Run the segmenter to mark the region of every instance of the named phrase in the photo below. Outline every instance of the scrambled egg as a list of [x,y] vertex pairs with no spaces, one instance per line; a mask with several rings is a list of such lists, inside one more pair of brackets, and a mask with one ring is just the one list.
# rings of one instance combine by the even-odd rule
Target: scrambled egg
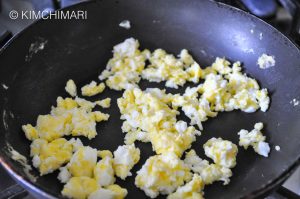
[[82,176],[93,177],[94,169],[96,165],[97,161],[97,150],[92,148],[88,146],[84,146],[86,147],[80,147],[74,154],[70,160],[70,161],[66,166],[71,175],[71,176],[78,177]]
[[114,184],[115,180],[114,174],[115,174],[113,167],[113,157],[111,152],[109,151],[108,150],[106,154],[102,152],[101,157],[102,159],[98,162],[94,168],[94,176],[100,186],[106,186]]
[[232,176],[232,172],[229,168],[219,165],[215,164],[211,164],[206,160],[201,159],[196,153],[194,150],[190,150],[190,151],[186,153],[185,157],[184,162],[193,172],[198,173],[201,177],[205,185],[206,184],[211,184],[216,181],[221,181],[225,182],[222,184],[227,185],[230,181],[230,179],[228,179]]
[[92,83],[86,85],[81,88],[82,95],[85,96],[93,96],[103,92],[105,88],[105,84],[104,83],[100,83],[98,86],[97,83],[94,81],[90,82]]
[[226,60],[221,58],[216,58],[216,60],[211,67],[207,67],[205,70],[210,72],[205,75],[205,80],[202,86],[199,88],[199,92],[202,94],[200,98],[206,99],[210,103],[211,111],[231,111],[235,109],[239,109],[245,112],[254,112],[259,108],[263,111],[267,111],[269,104],[269,100],[268,93],[266,89],[260,89],[258,84],[256,80],[249,77],[241,72],[241,68],[239,62],[234,63],[232,67],[228,67],[230,63]]
[[207,141],[204,145],[205,155],[213,160],[215,164],[229,168],[231,168],[235,167],[236,163],[236,158],[238,151],[238,149],[236,145],[229,141],[221,139],[222,138],[211,138],[211,139]]
[[[231,66],[230,62],[223,58],[216,58],[215,62],[209,67],[202,69],[194,60],[187,50],[182,50],[178,58],[171,54],[167,54],[163,49],[158,49],[151,53],[147,49],[144,57],[143,62],[141,67],[129,67],[123,64],[127,58],[131,60],[134,57],[139,57],[141,53],[138,49],[139,44],[137,40],[130,38],[119,44],[114,47],[114,56],[109,62],[106,70],[100,75],[100,79],[104,79],[109,77],[115,80],[106,82],[110,88],[118,90],[136,87],[140,79],[140,73],[144,79],[156,82],[166,81],[166,86],[176,88],[183,85],[188,81],[198,83],[200,79],[205,79],[204,83],[199,85],[196,89],[191,89],[202,94],[199,100],[203,106],[191,105],[196,103],[194,98],[191,103],[189,96],[185,98],[185,103],[182,104],[184,111],[191,120],[192,125],[197,124],[201,130],[201,122],[206,120],[207,116],[212,117],[216,116],[215,111],[231,111],[235,109],[239,109],[246,112],[254,112],[259,108],[263,111],[267,110],[270,102],[267,89],[260,89],[258,84],[255,79],[249,77],[241,72],[240,62],[236,62]],[[145,60],[149,60],[151,64],[144,69]],[[125,82],[127,86],[122,86]],[[131,78],[135,80],[130,82]],[[122,84],[120,87],[120,80]]]
[[[115,90],[125,90],[122,97],[117,100],[123,122],[122,132],[126,133],[124,141],[126,145],[119,146],[113,153],[107,150],[100,151],[85,145],[78,139],[65,140],[64,136],[84,136],[91,140],[97,135],[95,123],[108,120],[110,115],[97,111],[93,111],[96,105],[105,108],[109,108],[112,100],[108,98],[93,102],[77,97],[77,87],[72,79],[66,83],[65,90],[75,99],[58,97],[56,107],[52,107],[50,114],[38,116],[36,126],[29,124],[21,126],[27,139],[32,140],[31,149],[31,155],[34,167],[39,169],[41,176],[59,169],[58,179],[65,184],[61,194],[67,198],[90,199],[102,198],[121,199],[127,196],[127,190],[115,184],[116,176],[124,180],[133,173],[129,172],[140,159],[140,150],[134,146],[134,141],[151,142],[155,155],[147,159],[135,178],[135,185],[145,192],[147,196],[154,198],[161,194],[169,194],[168,199],[203,198],[203,190],[205,185],[209,185],[216,181],[223,181],[224,186],[229,183],[232,175],[231,168],[235,167],[238,150],[236,145],[229,141],[218,138],[212,138],[203,145],[206,156],[215,162],[211,164],[206,160],[201,159],[193,149],[187,152],[184,160],[179,159],[182,155],[201,134],[202,123],[212,117],[216,117],[218,112],[238,110],[251,113],[259,109],[264,112],[268,109],[270,101],[267,89],[261,89],[256,80],[247,76],[242,70],[240,62],[231,63],[223,58],[217,58],[211,66],[202,69],[185,48],[176,57],[162,49],[156,49],[152,53],[148,50],[140,50],[138,40],[130,38],[113,47],[113,56],[108,62],[105,69],[98,78],[104,80],[108,87]],[[261,132],[263,124],[258,122],[251,132],[242,129],[239,133],[240,139],[239,145],[246,149],[251,145],[258,154],[268,157],[270,148]],[[156,88],[139,89],[138,84],[141,78],[154,82],[165,82],[166,87],[177,88],[188,82],[198,83],[195,87],[187,87],[184,94],[172,94]],[[80,89],[83,96],[93,96],[104,91],[106,84],[93,81]],[[176,118],[180,113],[180,108],[190,120],[190,124]],[[198,84],[202,79],[204,83]],[[147,67],[146,60],[150,63]],[[194,125],[198,125],[198,131]]]
[[257,63],[258,66],[259,64],[259,68],[264,69],[265,69],[275,66],[276,60],[275,62],[275,57],[271,55],[268,55],[264,53],[258,58]]
[[196,140],[195,136],[201,133],[192,126],[188,126],[184,121],[176,121],[176,117],[179,113],[177,110],[170,108],[172,97],[171,95],[165,94],[165,92],[158,89],[147,89],[145,92],[137,88],[133,89],[128,89],[123,93],[123,97],[118,99],[118,104],[121,114],[121,119],[125,120],[122,127],[122,131],[127,133],[125,140],[126,142],[131,143],[135,140],[150,141],[154,151],[158,154],[166,152],[175,152],[179,157],[187,149],[191,147],[191,143]]
[[116,151],[114,151],[113,167],[114,167],[115,172],[116,176],[117,176],[124,180],[127,176],[131,176],[132,175],[130,171],[133,167],[140,159],[140,150],[137,148],[136,148],[134,144],[130,145],[127,145],[119,146]]
[[146,195],[152,198],[156,197],[160,194],[170,194],[185,182],[189,181],[192,177],[190,170],[184,162],[178,158],[177,154],[170,152],[150,157],[142,167],[137,173],[135,180],[135,185],[146,193]]
[[[122,199],[127,195],[127,190],[122,188],[114,183],[115,181],[113,165],[113,156],[111,152],[107,150],[99,151],[88,146],[83,146],[77,143],[77,149],[70,161],[65,167],[61,167],[59,172],[58,178],[62,183],[66,183],[63,190],[62,189],[62,194],[70,198],[74,198],[78,199],[85,198],[91,199],[95,198]],[[97,156],[102,158],[97,164]],[[76,143],[73,139],[72,143],[76,146],[75,143]]]
[[127,193],[128,193],[126,189],[120,187],[119,185],[113,184],[114,185],[110,185],[105,188],[101,188],[94,192],[89,195],[88,199],[122,199],[126,197]]
[[172,104],[173,108],[176,108],[181,107],[184,113],[191,121],[190,120],[190,125],[197,125],[200,130],[204,129],[203,128],[201,123],[205,121],[210,117],[216,117],[218,112],[214,112],[211,108],[209,103],[207,99],[203,98],[198,98],[199,92],[203,85],[201,83],[199,86],[191,88],[187,87],[183,96],[182,96],[178,94],[174,95],[172,99]]
[[107,121],[110,116],[99,111],[92,112],[92,108],[94,108],[96,104],[80,98],[76,97],[75,100],[69,98],[65,98],[57,97],[57,107],[52,107],[51,114],[38,116],[37,123],[35,127],[29,124],[21,126],[26,136],[29,140],[34,140],[39,138],[51,141],[66,135],[79,136],[84,136],[90,139],[94,138],[97,134],[96,129],[96,122]]
[[121,199],[125,198],[127,194],[127,190],[122,188],[119,186],[115,184],[110,185],[104,188],[99,185],[95,179],[89,177],[83,176],[79,177],[72,177],[64,187],[62,191],[63,196],[65,196],[69,198],[82,199],[100,199],[98,198],[105,199]]
[[195,63],[192,57],[185,48],[182,50],[179,56],[181,58],[177,59],[171,54],[167,54],[165,50],[160,49],[156,49],[151,55],[149,59],[150,64],[147,68],[142,71],[142,78],[150,81],[151,82],[157,82],[166,81],[165,86],[173,88],[178,88],[178,86],[182,86],[188,81],[192,81],[197,84],[201,75],[201,70],[199,64]]
[[133,38],[129,38],[123,42],[113,47],[113,57],[108,62],[105,70],[101,74],[98,79],[102,80],[106,79],[106,85],[110,88],[116,90],[120,90],[129,88],[136,87],[141,78],[141,74],[145,66],[145,61],[150,55],[149,50],[145,50],[141,52],[138,48],[139,48],[139,42]]
[[77,88],[75,83],[71,78],[69,81],[68,79],[65,89],[67,93],[68,93],[73,97],[77,96]]
[[96,101],[95,103],[103,108],[109,108],[111,104],[111,98],[107,98],[99,101]]
[[250,146],[252,146],[253,147],[255,152],[267,158],[270,151],[270,147],[268,143],[266,141],[265,143],[266,137],[262,134],[261,130],[263,129],[263,123],[259,122],[254,125],[254,129],[252,131],[248,132],[248,131],[243,129],[238,132],[239,138],[239,145],[244,147],[246,149]]
[[62,195],[67,197],[70,198],[80,199],[84,199],[88,198],[88,196],[99,189],[100,189],[100,187],[95,179],[89,177],[83,176],[79,176],[81,177],[73,177],[65,184],[63,189],[62,191]]
[[39,169],[40,173],[40,175],[44,175],[52,172],[60,167],[64,164],[70,161],[71,158],[73,153],[73,147],[72,143],[63,138],[61,138],[48,142],[47,140],[41,139],[36,139],[32,142],[31,147],[31,151],[30,153],[33,158],[33,165],[34,167]]
[[175,192],[169,195],[168,195],[167,199],[201,199],[203,198],[203,194],[202,190],[204,189],[204,184],[202,179],[198,174],[194,174],[192,180],[183,186],[178,188]]
[[[81,198],[99,198],[100,195],[102,199],[103,198],[107,198],[120,199],[124,198],[127,194],[127,190],[122,188],[115,184],[115,178],[114,176],[115,172],[113,166],[113,156],[111,152],[107,150],[99,151],[88,146],[79,146],[78,144],[78,148],[71,158],[69,163],[64,167],[60,168],[60,172],[58,178],[62,183],[66,183],[62,192],[63,195],[72,198],[80,199]],[[97,156],[102,158],[97,164]],[[85,190],[85,186],[89,186],[89,188]]]

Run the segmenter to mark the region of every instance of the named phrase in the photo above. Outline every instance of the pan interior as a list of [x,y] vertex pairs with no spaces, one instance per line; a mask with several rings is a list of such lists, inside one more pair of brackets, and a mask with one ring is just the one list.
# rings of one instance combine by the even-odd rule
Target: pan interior
[[[246,151],[240,148],[237,160],[237,165],[233,170],[233,176],[229,185],[223,186],[219,182],[205,188],[205,198],[236,198],[244,196],[264,186],[277,178],[284,172],[299,158],[300,138],[300,106],[295,107],[289,103],[293,99],[299,97],[300,91],[300,58],[299,50],[289,41],[271,27],[251,16],[226,6],[207,1],[173,1],[169,0],[137,1],[130,0],[117,2],[108,0],[85,3],[69,8],[71,10],[86,10],[89,16],[85,21],[75,20],[48,20],[40,21],[21,33],[7,48],[0,56],[0,69],[1,81],[9,86],[9,90],[1,90],[3,107],[2,114],[8,129],[1,124],[2,131],[1,136],[18,151],[29,157],[29,143],[21,130],[21,125],[28,123],[35,124],[36,119],[39,114],[46,114],[50,112],[50,107],[54,105],[58,96],[68,97],[63,88],[67,80],[72,78],[80,87],[96,78],[105,67],[107,61],[112,55],[111,51],[113,46],[129,37],[134,37],[140,41],[142,49],[147,48],[151,50],[158,48],[162,48],[176,55],[184,48],[189,50],[203,68],[213,62],[216,56],[225,57],[233,61],[241,60],[246,72],[260,82],[261,87],[268,88],[271,95],[271,102],[270,109],[265,113],[259,111],[252,114],[235,111],[228,113],[222,113],[204,123],[203,135],[194,142],[192,146],[200,157],[204,158],[203,144],[211,137],[221,137],[237,144],[239,139],[237,133],[241,128],[250,130],[256,122],[261,121],[267,124],[264,131],[271,146],[270,158],[264,158],[256,154],[250,149]],[[88,99],[92,100],[101,99],[108,97],[112,98],[112,107],[103,111],[111,115],[109,122],[103,122],[97,125],[98,136],[90,141],[82,138],[83,142],[96,148],[114,150],[123,143],[124,135],[121,131],[120,114],[116,101],[123,93],[107,89],[101,94]],[[136,143],[141,151],[141,159],[132,171],[133,176],[124,181],[118,179],[117,184],[128,189],[128,198],[145,198],[144,193],[134,186],[135,172],[139,170],[149,156],[154,154],[150,144]],[[56,178],[58,172],[39,178],[34,184],[49,193],[59,197],[62,185]],[[275,56],[276,66],[266,70],[261,70],[256,64],[257,58],[263,53],[267,53]],[[29,51],[30,45],[45,43],[44,49],[33,53]],[[141,88],[155,87],[164,88],[163,84],[153,84],[143,80],[140,84]],[[122,28],[117,25],[125,19],[130,20],[132,28],[128,30]],[[18,164],[6,158],[17,172],[22,173]],[[177,90],[167,88],[167,91],[175,93],[184,91],[185,87]],[[282,149],[278,152],[273,149],[277,144]],[[263,40],[259,37],[262,32]]]

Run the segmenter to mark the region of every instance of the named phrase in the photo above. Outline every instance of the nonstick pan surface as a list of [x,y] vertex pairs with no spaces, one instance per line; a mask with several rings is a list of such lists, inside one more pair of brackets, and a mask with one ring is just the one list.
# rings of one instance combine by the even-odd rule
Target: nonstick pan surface
[[[256,154],[250,148],[246,151],[240,148],[230,185],[226,186],[216,183],[205,188],[205,198],[234,198],[259,196],[277,186],[297,167],[300,155],[300,106],[293,106],[290,102],[293,98],[300,99],[300,51],[291,41],[269,25],[249,14],[226,5],[209,1],[160,0],[128,0],[124,1],[100,0],[78,4],[64,10],[86,10],[89,17],[85,20],[40,20],[19,34],[2,49],[0,56],[0,81],[8,86],[8,90],[0,88],[0,108],[1,112],[0,133],[0,161],[4,166],[18,181],[29,189],[45,196],[61,197],[60,192],[63,186],[56,178],[58,172],[38,178],[37,182],[30,182],[20,165],[11,159],[7,153],[7,144],[29,158],[29,142],[25,137],[20,125],[28,123],[34,124],[38,115],[49,113],[51,106],[55,104],[57,96],[67,96],[64,90],[67,79],[74,79],[78,87],[97,79],[97,77],[105,67],[108,60],[112,55],[111,51],[113,46],[129,37],[134,37],[140,41],[142,49],[147,48],[151,50],[162,48],[176,55],[184,48],[189,50],[203,68],[213,62],[216,56],[225,57],[233,61],[242,60],[246,73],[258,80],[262,87],[268,88],[271,98],[270,109],[265,113],[259,111],[252,114],[236,111],[220,114],[204,123],[203,134],[192,146],[200,157],[205,158],[202,145],[211,137],[221,137],[238,143],[238,132],[241,128],[250,130],[256,122],[262,121],[265,125],[265,133],[272,149],[268,159]],[[115,102],[123,93],[107,89],[104,93],[89,99],[94,100],[112,97],[112,108],[103,111],[111,115],[109,121],[97,125],[98,136],[90,141],[82,138],[83,142],[96,148],[114,150],[123,143],[124,135],[121,130],[120,112]],[[124,181],[118,179],[117,184],[128,189],[128,198],[145,198],[145,193],[134,186],[134,176],[149,156],[154,154],[150,144],[136,143],[141,151],[141,159],[133,170],[133,176]],[[265,70],[260,69],[256,64],[258,58],[263,52],[275,56],[276,66]],[[154,84],[143,80],[140,84],[141,88],[155,87],[164,88],[163,84]],[[117,25],[125,19],[130,20],[132,28],[128,30],[122,28]],[[43,43],[45,48],[35,51],[29,50],[31,45],[38,46]],[[182,92],[184,88],[166,90],[169,92]],[[281,147],[280,151],[273,150],[276,145]]]

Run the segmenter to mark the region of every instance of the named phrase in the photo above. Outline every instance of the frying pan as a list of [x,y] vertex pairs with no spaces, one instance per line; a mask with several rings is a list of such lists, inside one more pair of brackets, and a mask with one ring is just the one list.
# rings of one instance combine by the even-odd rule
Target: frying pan
[[[28,123],[34,124],[38,115],[49,113],[51,105],[55,104],[57,96],[67,96],[64,90],[65,82],[71,78],[81,86],[97,78],[111,56],[112,47],[130,36],[140,40],[142,49],[147,48],[151,49],[162,48],[173,54],[179,53],[182,48],[187,48],[203,68],[214,61],[216,56],[225,57],[233,61],[239,60],[243,62],[244,71],[259,81],[262,86],[268,88],[271,98],[270,109],[265,113],[258,111],[252,114],[236,111],[220,114],[204,123],[203,135],[192,145],[200,157],[205,158],[202,146],[210,137],[220,137],[238,143],[238,132],[241,128],[250,130],[256,122],[261,121],[266,124],[265,133],[272,149],[269,157],[265,158],[256,154],[251,149],[247,150],[240,148],[237,160],[237,165],[233,170],[233,176],[228,186],[216,183],[205,188],[205,198],[250,198],[262,196],[282,183],[298,165],[300,154],[300,106],[294,106],[289,102],[295,98],[299,100],[300,92],[300,53],[298,48],[286,37],[269,25],[251,15],[232,7],[211,1],[157,0],[128,0],[124,1],[102,0],[82,3],[63,10],[85,10],[88,14],[87,20],[40,20],[16,36],[2,49],[0,56],[0,74],[1,82],[8,86],[8,90],[0,88],[0,106],[1,113],[0,132],[0,162],[9,173],[22,185],[39,196],[47,198],[62,197],[60,193],[62,186],[56,178],[58,172],[44,176],[33,182],[25,174],[21,165],[11,159],[7,151],[7,145],[11,145],[17,151],[29,158],[29,143],[21,129],[21,125]],[[88,99],[93,100],[112,97],[112,107],[104,111],[111,115],[109,121],[97,125],[98,136],[90,141],[82,138],[83,142],[96,148],[114,150],[123,143],[124,136],[120,128],[122,123],[116,101],[123,93],[107,89],[104,93]],[[149,156],[154,154],[150,144],[136,143],[141,151],[141,159],[133,170],[133,176],[124,181],[118,179],[117,184],[128,189],[128,198],[145,198],[145,193],[134,186],[135,172],[139,170]],[[263,53],[274,55],[277,65],[264,71],[256,65],[257,58]],[[124,19],[131,20],[132,28],[128,30],[122,28],[117,25]],[[153,84],[143,80],[139,86],[144,89],[148,87],[156,87],[163,88],[163,84]],[[167,89],[168,92],[182,92],[185,88],[175,89]],[[281,147],[280,151],[273,150],[276,145]],[[39,175],[34,169],[33,174]]]

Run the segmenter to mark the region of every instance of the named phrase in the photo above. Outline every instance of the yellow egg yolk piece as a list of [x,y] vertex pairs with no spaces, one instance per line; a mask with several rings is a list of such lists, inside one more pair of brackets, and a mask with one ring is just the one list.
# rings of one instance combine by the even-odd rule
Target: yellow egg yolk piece
[[40,172],[40,175],[44,175],[52,172],[60,167],[71,159],[73,152],[73,145],[65,139],[64,138],[60,138],[49,142],[47,140],[41,139],[36,139],[32,142],[31,147],[31,155],[33,158],[33,163],[34,167],[38,168]]
[[160,155],[156,155],[148,158],[146,162],[142,167],[137,173],[135,180],[135,185],[139,188],[143,190],[147,196],[153,198],[157,197],[160,193],[163,194],[170,194],[185,182],[190,180],[192,176],[188,167],[183,161],[179,159],[175,153],[169,152],[168,153],[164,153]]
[[97,183],[95,179],[89,177],[83,176],[79,177],[73,177],[65,184],[63,189],[62,191],[62,195],[68,198],[79,199],[87,199],[91,193],[92,193],[99,189],[100,187]]

